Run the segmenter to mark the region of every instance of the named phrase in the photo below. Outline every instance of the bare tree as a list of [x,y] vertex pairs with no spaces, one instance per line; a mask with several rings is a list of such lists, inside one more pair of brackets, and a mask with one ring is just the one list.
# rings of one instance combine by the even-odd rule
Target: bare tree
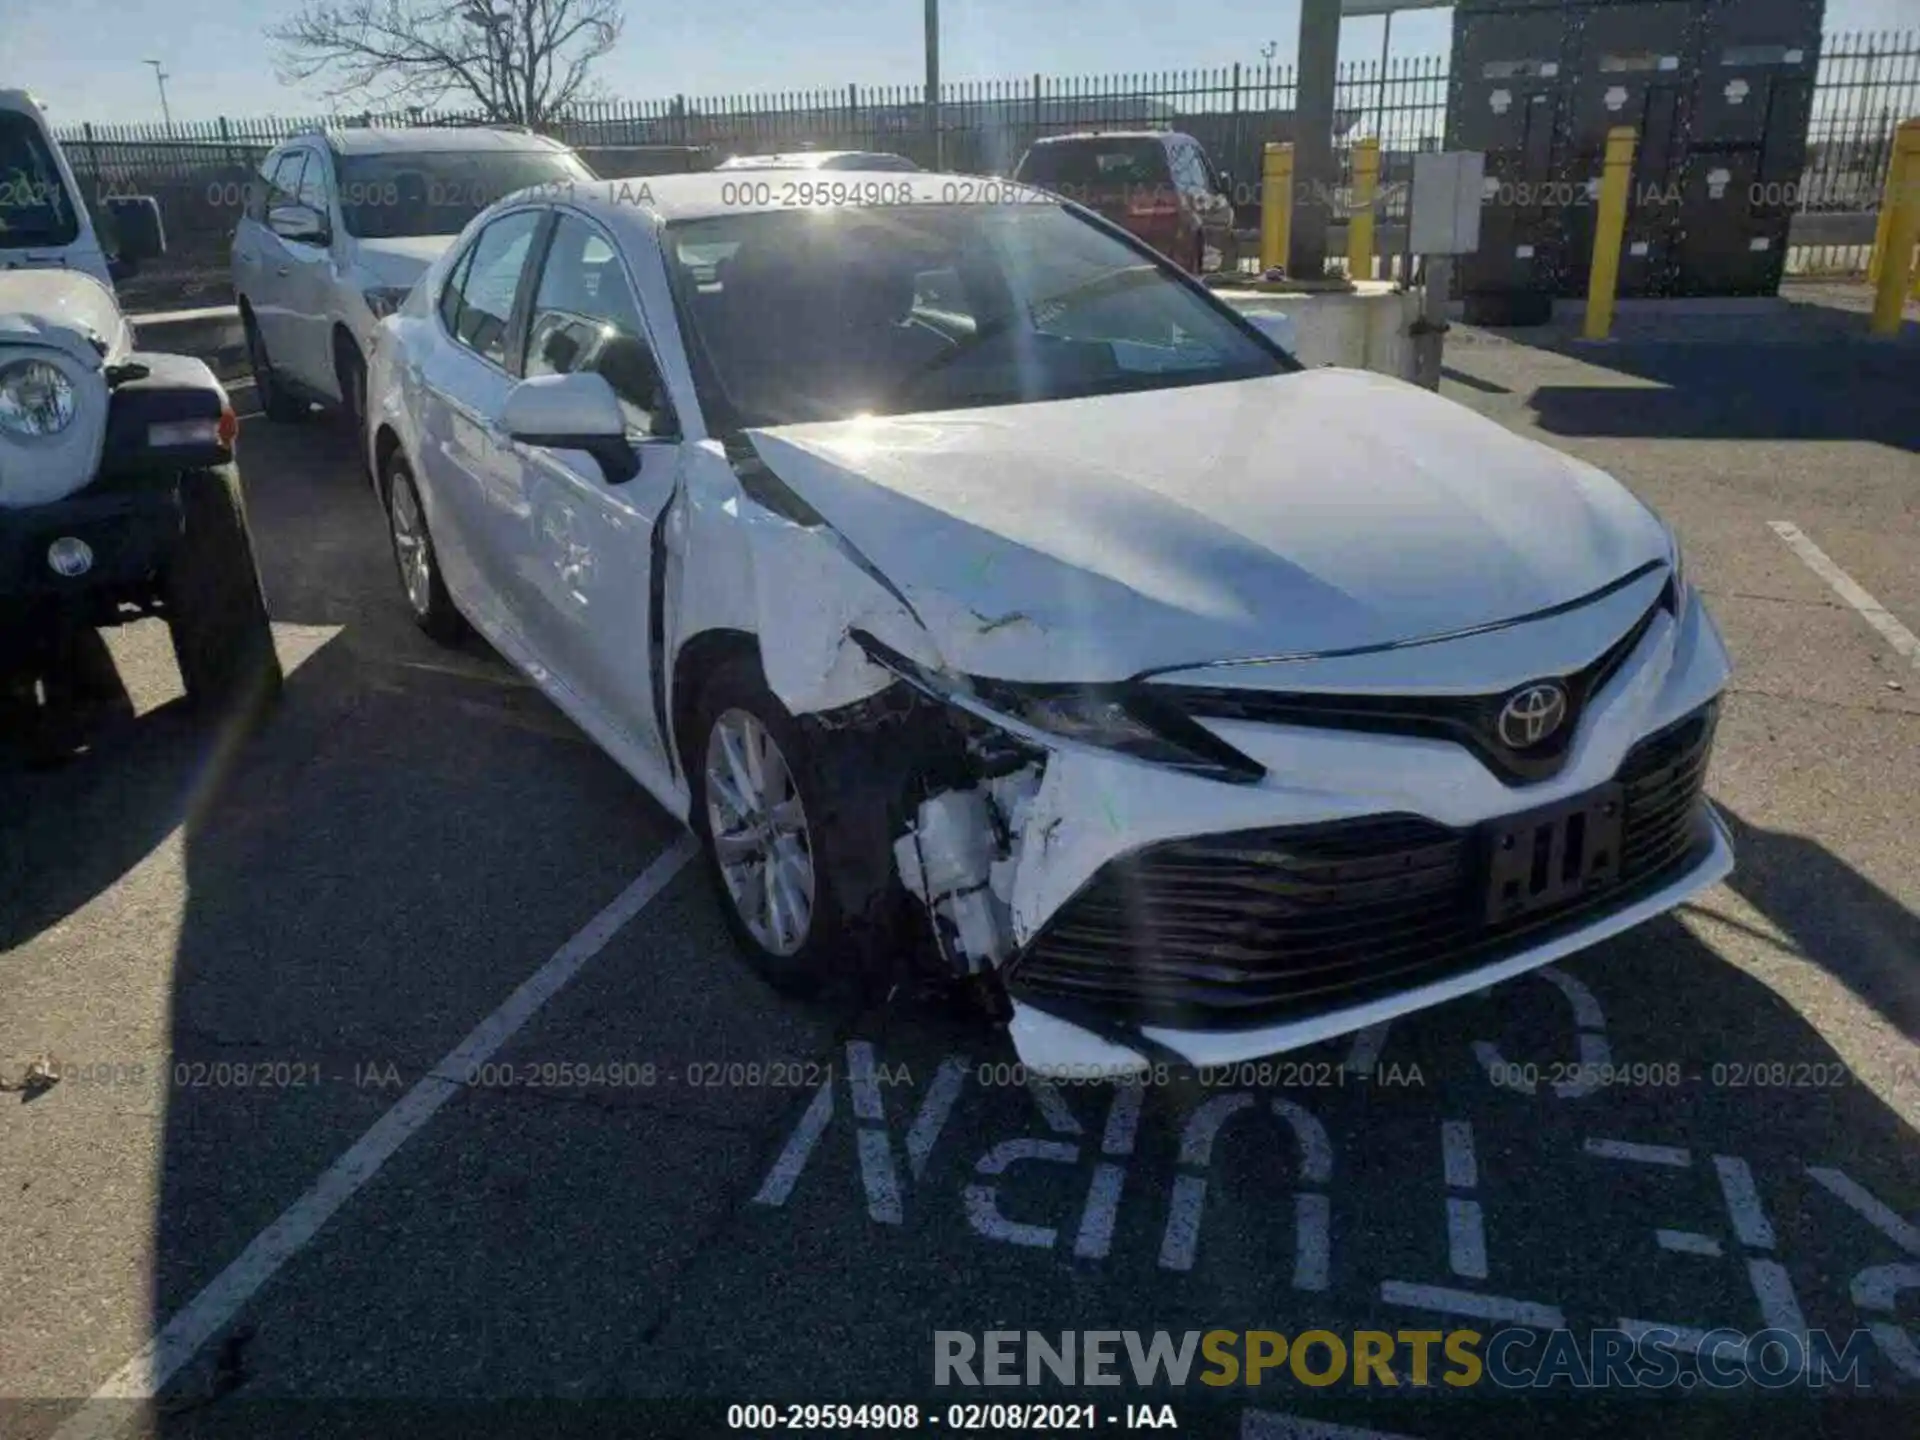
[[587,98],[590,67],[616,44],[623,27],[622,0],[312,0],[290,20],[268,29],[281,79],[289,84],[320,80],[330,98],[358,97],[374,109],[429,107],[448,102],[472,106],[493,121],[540,126],[573,101]]

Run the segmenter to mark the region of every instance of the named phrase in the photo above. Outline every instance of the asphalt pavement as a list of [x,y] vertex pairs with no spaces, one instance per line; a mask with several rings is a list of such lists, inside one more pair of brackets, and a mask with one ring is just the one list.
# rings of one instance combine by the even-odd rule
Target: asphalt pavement
[[[1920,661],[1896,642],[1920,627],[1920,357],[1911,347],[1725,336],[1548,347],[1456,328],[1444,390],[1507,425],[1608,468],[1673,519],[1737,662],[1709,790],[1734,830],[1740,868],[1695,906],[1500,989],[1293,1056],[1266,1073],[1127,1089],[1017,1084],[1008,1043],[919,993],[805,1005],[769,993],[730,951],[715,902],[670,817],[483,645],[438,649],[405,616],[375,503],[331,426],[243,424],[241,463],[289,684],[276,713],[248,740],[208,731],[181,706],[164,629],[145,621],[111,637],[129,701],[64,765],[0,767],[0,1083],[51,1056],[62,1079],[0,1094],[0,1436],[151,1435],[723,1432],[726,1401],[915,1402],[952,1430],[948,1403],[1093,1397],[1097,1430],[1130,1429],[1124,1400],[1168,1402],[1184,1431],[1253,1436],[1914,1433],[1920,1385]],[[935,1389],[935,1331],[1498,1329],[1870,1332],[1865,1402],[1748,1382],[1718,1394],[1308,1384],[1282,1371],[1254,1390]],[[1894,623],[1880,628],[1830,578],[1841,572]]]

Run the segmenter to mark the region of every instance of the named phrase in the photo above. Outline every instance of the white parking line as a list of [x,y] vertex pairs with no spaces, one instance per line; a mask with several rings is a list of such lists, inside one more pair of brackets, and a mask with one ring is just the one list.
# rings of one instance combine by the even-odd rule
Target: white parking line
[[1798,557],[1824,581],[1916,669],[1920,669],[1920,640],[1794,525],[1784,521],[1772,521],[1768,525]]
[[1555,1306],[1439,1286],[1386,1280],[1380,1286],[1380,1298],[1385,1303],[1481,1320],[1502,1321],[1544,1330],[1566,1328],[1564,1313]]
[[1682,1148],[1625,1141],[1599,1137],[1587,1137],[1583,1147],[1586,1153],[1599,1157],[1684,1168],[1690,1165],[1690,1152]]
[[126,1402],[152,1399],[198,1350],[228,1325],[245,1304],[449,1100],[466,1089],[461,1079],[493,1056],[631,920],[666,887],[697,850],[693,837],[684,834],[475,1028],[325,1171],[318,1180],[111,1377],[56,1431],[53,1440],[110,1436],[135,1414]]

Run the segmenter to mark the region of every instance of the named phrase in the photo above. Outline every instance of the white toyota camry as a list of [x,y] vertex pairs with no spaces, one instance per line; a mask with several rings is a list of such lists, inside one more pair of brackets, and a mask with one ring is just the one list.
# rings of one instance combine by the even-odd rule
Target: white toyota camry
[[1665,912],[1731,870],[1729,836],[1702,791],[1728,659],[1665,524],[1608,475],[1424,390],[1368,372],[1302,367],[1262,331],[1120,230],[1052,196],[961,176],[853,172],[823,177],[678,176],[524,193],[483,212],[379,332],[367,437],[406,599],[429,634],[452,638],[469,622],[700,837],[739,945],[772,981],[797,988],[918,957],[966,979],[1007,1021],[1022,1059],[1056,1075],[1246,1060],[1352,1030],[1513,976]]

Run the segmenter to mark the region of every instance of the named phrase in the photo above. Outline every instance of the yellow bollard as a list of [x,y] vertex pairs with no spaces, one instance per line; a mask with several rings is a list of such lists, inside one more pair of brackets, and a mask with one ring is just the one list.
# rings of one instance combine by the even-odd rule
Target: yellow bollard
[[1608,131],[1591,263],[1589,289],[1583,333],[1588,340],[1605,339],[1609,335],[1614,308],[1636,134],[1632,127],[1616,127]]
[[1262,178],[1261,247],[1260,260],[1262,271],[1285,267],[1288,258],[1293,194],[1294,149],[1291,143],[1268,143],[1264,144]]
[[1877,268],[1875,298],[1869,332],[1887,337],[1898,333],[1914,270],[1913,251],[1920,238],[1920,119],[1910,119],[1899,125],[1894,138],[1880,223],[1884,242],[1876,247]]
[[1887,246],[1888,228],[1893,215],[1899,170],[1897,143],[1890,151],[1886,178],[1877,216],[1875,234],[1870,255],[1867,276],[1869,285],[1877,287]]
[[1347,233],[1347,276],[1350,281],[1373,279],[1375,231],[1374,204],[1380,167],[1380,142],[1376,137],[1358,141],[1352,155],[1352,192]]

